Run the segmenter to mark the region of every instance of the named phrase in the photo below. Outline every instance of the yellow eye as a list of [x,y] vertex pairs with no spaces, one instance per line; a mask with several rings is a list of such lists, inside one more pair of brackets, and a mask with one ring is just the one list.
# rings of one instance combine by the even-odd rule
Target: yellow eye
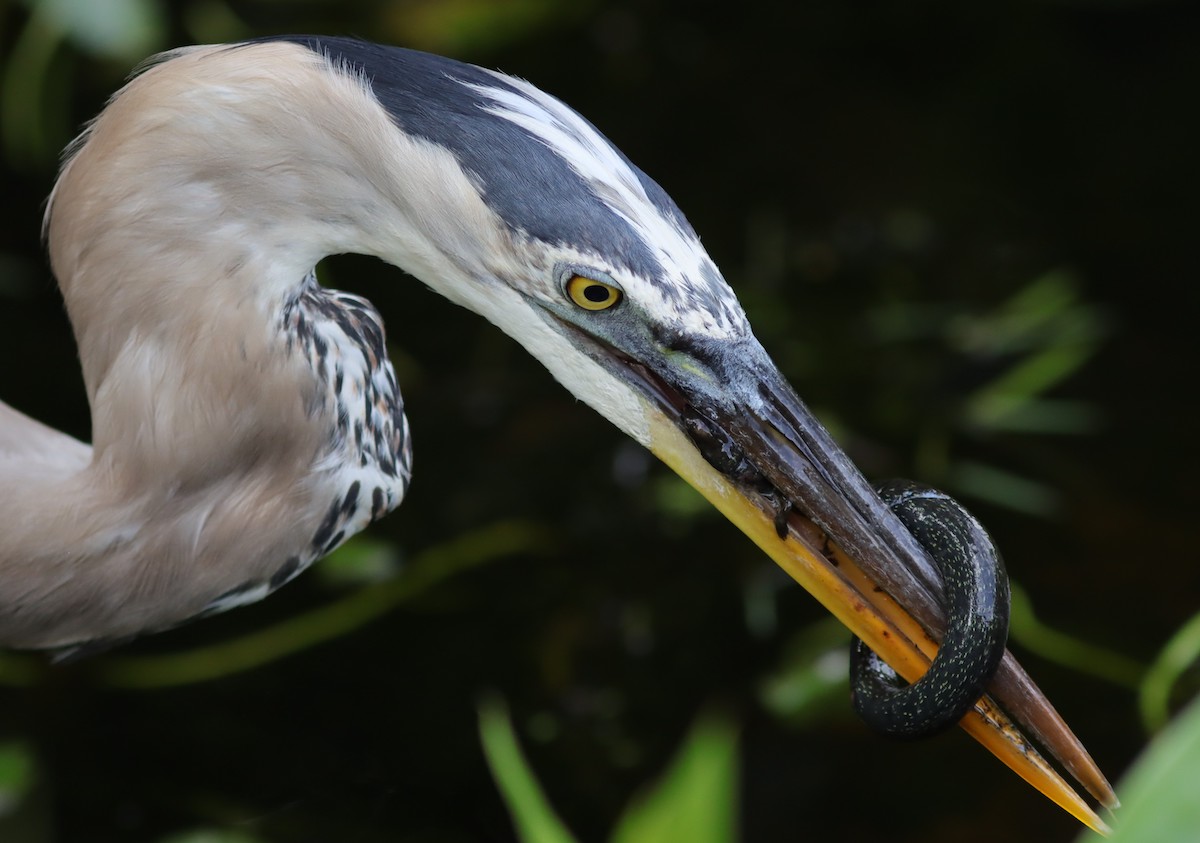
[[594,311],[604,310],[612,307],[620,301],[622,294],[621,290],[611,285],[580,275],[573,275],[565,285],[567,293],[575,304],[587,310]]

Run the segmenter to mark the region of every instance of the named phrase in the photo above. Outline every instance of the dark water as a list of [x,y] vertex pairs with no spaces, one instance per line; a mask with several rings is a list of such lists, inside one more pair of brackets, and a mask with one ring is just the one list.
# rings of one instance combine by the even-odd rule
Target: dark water
[[[915,475],[962,496],[990,527],[1045,621],[1147,664],[1172,632],[1197,610],[1194,384],[1197,10],[1189,3],[1041,2],[1003,4],[685,3],[574,5],[532,25],[513,24],[451,51],[529,79],[580,109],[675,197],[742,298],[764,344],[871,476]],[[121,691],[106,686],[88,664],[57,669],[32,689],[0,688],[0,738],[22,738],[35,748],[42,779],[24,819],[55,832],[19,840],[147,841],[193,825],[237,826],[272,841],[505,840],[513,835],[478,746],[474,703],[487,688],[504,693],[549,797],[582,840],[600,840],[634,790],[662,767],[700,706],[718,700],[743,723],[743,839],[1056,840],[1072,838],[1075,824],[958,733],[925,745],[893,745],[866,734],[841,699],[796,730],[762,709],[756,690],[794,634],[820,619],[822,611],[718,517],[676,512],[662,503],[671,478],[588,409],[576,403],[509,339],[376,261],[341,257],[324,268],[326,282],[370,296],[387,318],[416,440],[416,479],[404,507],[372,532],[410,555],[498,519],[524,519],[554,531],[553,551],[512,555],[448,580],[359,631],[245,674],[171,691]],[[0,397],[85,439],[89,422],[71,337],[37,243],[40,203],[53,182],[53,159],[7,163],[0,289]],[[1131,691],[1031,655],[1016,652],[1114,778],[1144,743]],[[338,593],[310,574],[261,605],[133,645],[126,654],[173,653],[233,638],[331,601]],[[1050,421],[1024,433],[963,419],[982,391],[1040,352],[1041,372],[1066,367],[1042,394]],[[239,3],[255,33],[320,30],[397,41],[396,9]],[[129,62],[96,61],[66,45],[54,67],[61,126],[79,125],[118,84]],[[1006,301],[1051,273],[1063,299],[1004,321]],[[774,625],[748,625],[745,595],[765,581],[773,590]],[[14,56],[24,15],[5,7],[0,61]],[[1024,482],[1014,493],[980,465]],[[172,43],[194,40],[178,19]],[[1042,514],[1015,511],[1044,501]]]

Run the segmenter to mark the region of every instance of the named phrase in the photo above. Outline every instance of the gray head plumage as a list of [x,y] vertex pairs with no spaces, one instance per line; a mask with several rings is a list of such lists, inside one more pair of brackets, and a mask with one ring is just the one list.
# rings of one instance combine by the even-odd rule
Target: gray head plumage
[[450,151],[489,207],[513,234],[552,246],[570,248],[613,265],[650,284],[661,299],[661,315],[721,337],[748,335],[749,329],[738,301],[703,248],[686,217],[666,192],[575,110],[530,84],[504,74],[428,53],[343,38],[295,36],[284,39],[325,55],[335,65],[361,77],[401,131]]

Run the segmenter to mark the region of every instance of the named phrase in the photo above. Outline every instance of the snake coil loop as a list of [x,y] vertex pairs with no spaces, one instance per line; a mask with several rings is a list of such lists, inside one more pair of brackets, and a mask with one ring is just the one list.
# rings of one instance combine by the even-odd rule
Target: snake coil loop
[[1005,651],[1009,616],[1009,590],[1001,556],[983,526],[953,498],[935,489],[906,481],[891,481],[877,487],[881,497],[933,559],[942,574],[947,622],[943,641],[927,673],[909,686],[857,637],[852,642],[851,659],[852,702],[859,715],[873,729],[888,736],[909,739],[933,736],[957,722],[970,710],[997,669]]

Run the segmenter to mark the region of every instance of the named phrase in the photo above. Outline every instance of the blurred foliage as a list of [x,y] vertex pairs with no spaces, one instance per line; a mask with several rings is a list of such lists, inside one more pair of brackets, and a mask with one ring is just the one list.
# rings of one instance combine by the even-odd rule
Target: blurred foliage
[[548,802],[520,749],[507,709],[498,699],[488,698],[481,703],[479,711],[479,729],[487,760],[516,827],[519,839],[528,843],[571,843],[574,839]]
[[[0,0],[0,142],[8,200],[0,238],[0,339],[12,364],[0,370],[0,397],[84,438],[88,418],[73,345],[38,242],[40,212],[61,149],[144,55],[172,46],[289,31],[347,33],[451,54],[528,78],[579,108],[675,196],[738,291],[761,340],[870,477],[914,476],[965,497],[997,537],[1016,579],[1013,636],[1031,670],[1109,773],[1120,771],[1166,718],[1196,693],[1195,441],[1190,396],[1196,135],[1184,115],[1198,79],[1197,7],[1184,1],[854,4],[481,0]],[[742,840],[794,840],[796,829],[837,840],[1071,840],[1075,825],[960,738],[901,748],[869,736],[848,716],[843,634],[687,487],[575,403],[503,337],[372,262],[341,257],[321,265],[322,282],[368,294],[386,316],[418,446],[417,480],[402,510],[268,601],[71,666],[0,652],[0,838],[6,842],[508,840],[519,815],[540,798],[562,839],[612,837],[618,816],[644,835],[673,810],[726,832],[736,799]],[[1175,783],[1193,781],[1195,706],[1154,740],[1148,759],[1176,753]],[[499,710],[473,707],[481,688],[498,688],[523,726],[525,751]],[[1189,798],[1150,776],[1121,790],[1123,800]],[[507,543],[455,544],[500,521],[530,527]],[[686,734],[698,700],[729,700],[724,717]],[[630,801],[664,767],[662,799],[683,809]],[[901,768],[885,790],[861,772]],[[485,758],[475,740],[476,717],[489,745]]]
[[[1195,839],[1200,825],[1200,801],[1196,797],[1196,782],[1200,780],[1200,699],[1197,699],[1165,730],[1154,739],[1134,764],[1119,788],[1123,804],[1117,815],[1113,835],[1107,839],[1119,843],[1184,843]],[[1088,831],[1078,838],[1079,843],[1094,843],[1105,839]]]
[[[540,528],[516,523],[501,523],[477,530],[419,554],[402,572],[393,569],[394,554],[379,542],[355,536],[321,563],[330,569],[323,578],[332,584],[345,585],[352,576],[360,582],[381,579],[323,607],[296,615],[280,623],[230,641],[183,652],[143,656],[108,656],[86,663],[101,684],[130,689],[152,689],[212,681],[250,670],[350,633],[396,609],[447,578],[509,554],[546,552],[550,538]],[[0,652],[0,685],[27,686],[46,680],[47,668],[39,657]],[[71,658],[70,651],[59,656]]]
[[263,838],[236,831],[204,829],[200,829],[179,834],[175,834],[161,839],[158,843],[267,843]]
[[619,820],[611,838],[614,843],[728,843],[737,839],[738,765],[736,729],[727,719],[714,715],[702,716],[694,725],[679,753],[657,783],[636,798]]
[[34,759],[29,747],[19,742],[0,743],[0,817],[12,813],[33,787],[36,767]]
[[[117,687],[141,689],[183,685],[215,680],[258,667],[316,645],[350,633],[392,611],[448,577],[506,555],[544,551],[548,541],[544,531],[524,525],[508,523],[476,531],[420,554],[403,574],[388,581],[357,590],[341,600],[291,618],[276,625],[232,641],[187,652],[174,652],[166,655],[114,657],[98,660],[93,666],[102,682]],[[359,554],[352,539],[340,555],[353,557]],[[336,564],[334,569],[344,576],[346,562]]]
[[73,130],[67,72],[77,50],[98,59],[133,64],[164,45],[167,35],[162,3],[148,0],[27,0],[29,15],[12,45],[0,78],[0,137],[6,157],[15,165],[44,167],[57,158],[57,151]]
[[844,628],[835,618],[829,618],[799,631],[791,637],[778,665],[764,677],[760,690],[762,705],[775,715],[799,726],[812,725],[831,716],[832,712],[842,710],[845,714],[845,702],[849,697],[849,642]]
[[583,18],[597,4],[592,0],[568,3],[557,0],[410,0],[389,4],[384,13],[384,24],[393,33],[395,41],[433,52],[451,53],[485,51],[509,40],[519,40],[551,25]]
[[921,405],[908,405],[915,417],[903,421],[905,430],[916,430],[917,444],[913,462],[916,473],[955,493],[1036,515],[1050,515],[1058,505],[1057,494],[1043,482],[994,465],[953,456],[957,439],[992,439],[1005,434],[1062,435],[1093,433],[1100,421],[1098,408],[1081,401],[1048,397],[1049,393],[1094,358],[1108,333],[1106,318],[1098,307],[1081,299],[1077,281],[1067,271],[1055,270],[1034,279],[988,311],[972,313],[957,302],[923,303],[893,299],[866,312],[866,334],[882,354],[921,359],[920,370],[910,373],[901,386],[912,394],[937,394],[943,384],[958,380],[966,370],[988,373],[978,385],[941,399],[941,412],[931,413]]
[[[609,839],[614,843],[732,843],[736,838],[737,771],[736,730],[726,717],[710,713],[699,716],[678,753],[658,782],[635,798],[618,821]],[[480,729],[487,757],[523,843],[571,843],[576,839],[554,813],[520,749],[507,709],[493,697],[482,702],[479,713]]]
[[1172,699],[1174,692],[1182,692],[1183,700],[1197,698],[1200,693],[1200,614],[1194,616],[1171,637],[1146,672],[1139,689],[1139,708],[1144,728],[1149,732],[1156,732],[1165,726],[1170,716]]

